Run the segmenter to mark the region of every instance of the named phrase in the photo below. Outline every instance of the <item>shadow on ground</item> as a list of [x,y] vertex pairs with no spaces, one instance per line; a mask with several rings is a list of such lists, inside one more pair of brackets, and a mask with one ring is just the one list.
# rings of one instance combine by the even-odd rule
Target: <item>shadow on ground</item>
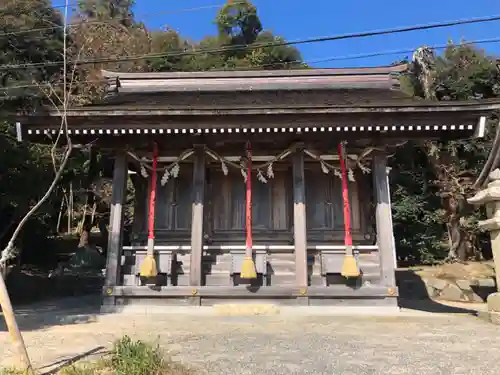
[[[418,274],[410,270],[398,270],[396,273],[397,284],[399,288],[399,296],[398,301],[399,307],[407,309],[432,313],[455,314],[462,314],[478,316],[478,311],[471,308],[459,307],[451,306],[434,300],[429,296],[426,285]],[[487,296],[490,291],[477,291],[478,294],[481,293]],[[466,305],[466,303],[462,303],[462,305]]]
[[[60,325],[84,324],[94,322],[100,313],[101,298],[100,294],[94,294],[75,297],[56,298],[41,302],[26,305],[16,306],[15,311],[18,324],[22,331],[30,331]],[[4,319],[0,319],[0,332],[6,332],[7,330]]]
[[[103,277],[80,275],[67,275],[50,278],[47,272],[27,270],[17,271],[9,274],[6,281],[8,290],[16,315],[20,329],[26,331],[41,329],[49,326],[87,323],[95,320],[100,311],[101,292],[104,281]],[[7,330],[3,319],[0,314],[0,332]]]
[[102,346],[97,347],[92,349],[85,352],[72,357],[64,358],[55,362],[44,366],[37,369],[41,375],[52,375],[56,374],[63,369],[67,367],[71,366],[75,364],[79,361],[86,360],[91,360],[100,357],[110,352],[106,348]]

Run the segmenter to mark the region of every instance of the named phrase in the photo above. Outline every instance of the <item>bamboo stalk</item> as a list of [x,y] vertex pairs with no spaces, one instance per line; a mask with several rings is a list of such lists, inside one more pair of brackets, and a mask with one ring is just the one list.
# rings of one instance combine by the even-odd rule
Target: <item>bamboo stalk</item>
[[61,203],[58,215],[58,217],[56,225],[56,233],[59,234],[60,232],[60,227],[62,219],[62,213],[64,206],[64,196],[61,200]]

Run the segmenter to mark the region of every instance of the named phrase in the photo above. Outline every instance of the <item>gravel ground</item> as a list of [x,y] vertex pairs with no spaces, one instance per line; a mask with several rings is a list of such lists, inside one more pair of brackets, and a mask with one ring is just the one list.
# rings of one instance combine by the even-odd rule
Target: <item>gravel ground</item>
[[[73,358],[91,359],[106,350],[113,340],[125,334],[138,339],[157,340],[174,358],[200,369],[200,373],[224,375],[263,374],[340,374],[344,375],[385,374],[437,375],[441,374],[480,375],[499,374],[500,352],[500,328],[468,315],[437,314],[422,316],[363,317],[317,316],[273,316],[237,317],[119,314],[101,316],[98,321],[79,324],[44,325],[24,322],[24,337],[35,365],[43,371],[48,371],[64,364]],[[14,359],[8,335],[0,325],[0,365],[12,365]]]

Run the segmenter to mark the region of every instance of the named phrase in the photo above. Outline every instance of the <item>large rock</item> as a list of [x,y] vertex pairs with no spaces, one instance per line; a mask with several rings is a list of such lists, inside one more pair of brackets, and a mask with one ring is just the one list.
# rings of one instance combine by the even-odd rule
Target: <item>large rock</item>
[[483,298],[477,294],[472,291],[468,291],[464,293],[465,297],[468,302],[479,303],[483,303],[485,302]]
[[471,282],[468,280],[456,280],[456,284],[461,290],[466,291],[472,291]]
[[426,287],[427,297],[432,298],[434,298],[438,296],[439,295],[439,291],[430,285],[426,285]]
[[430,286],[438,290],[442,290],[446,288],[449,283],[447,280],[440,279],[436,278],[430,278],[424,281],[429,286]]
[[100,254],[95,248],[88,246],[82,247],[77,250],[74,255],[70,258],[68,263],[70,268],[79,269],[85,269],[100,270],[104,268],[106,263],[105,257]]
[[444,289],[443,288],[439,296],[440,299],[451,301],[456,301],[460,302],[465,300],[464,293],[457,285],[449,283]]
[[487,278],[485,279],[480,279],[472,280],[471,285],[481,287],[490,288],[494,288],[496,287],[496,283],[494,279],[492,278]]

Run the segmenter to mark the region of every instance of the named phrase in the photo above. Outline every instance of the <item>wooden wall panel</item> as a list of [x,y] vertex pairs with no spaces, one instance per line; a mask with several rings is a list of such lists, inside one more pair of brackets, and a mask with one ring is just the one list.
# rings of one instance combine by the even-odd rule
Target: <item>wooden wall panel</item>
[[148,181],[138,174],[135,174],[130,176],[132,182],[134,187],[134,200],[133,217],[133,221],[132,230],[133,234],[140,234],[146,230],[147,210],[147,203],[144,197],[148,195]]
[[[286,186],[288,174],[284,171],[275,171],[275,177],[263,183],[257,179],[256,175],[252,175],[252,227],[257,232],[261,232],[277,230],[290,230],[290,208],[288,204],[287,193],[291,193]],[[213,228],[215,232],[234,231],[245,231],[245,182],[242,175],[236,171],[232,171],[226,176],[219,170],[215,169],[210,172],[212,176],[210,194],[213,210]]]
[[[187,163],[182,165],[179,174],[177,178],[170,177],[169,181],[163,187],[160,182],[162,175],[160,171],[158,178],[155,212],[155,228],[158,230],[183,231],[190,230],[191,226],[192,196],[192,165]],[[147,198],[149,201],[149,192]],[[149,208],[149,203],[146,204]]]
[[[332,235],[341,236],[344,229],[342,206],[341,180],[332,173],[324,174],[317,163],[305,163],[306,216],[307,228],[312,241],[332,241]],[[264,184],[253,175],[253,229],[256,236],[272,232],[272,238],[281,238],[288,242],[282,235],[290,234],[293,227],[293,197],[291,165],[283,163],[274,169],[275,176]],[[209,180],[205,200],[207,204],[204,215],[209,236],[226,233],[243,234],[245,227],[245,184],[241,172],[231,169],[226,177],[218,167],[212,164],[208,166],[209,170],[207,176]],[[170,179],[164,187],[158,182],[156,209],[156,229],[167,234],[171,232],[185,233],[191,229],[192,163],[186,163],[181,166],[179,177]],[[361,216],[370,214],[365,206],[370,205],[371,197],[364,199],[361,195],[367,194],[361,180],[360,182],[350,183],[349,188],[353,234],[363,235],[367,230],[369,218]],[[146,202],[144,215],[146,219],[149,195],[149,189],[145,187]],[[356,176],[357,180],[364,176]],[[158,180],[162,179],[159,173]]]
[[[324,174],[316,163],[312,163],[306,166],[305,174],[306,194],[306,206],[307,224],[308,230],[317,231],[343,231],[344,227],[341,179],[332,173]],[[355,182],[349,182],[349,192],[351,211],[351,219],[353,231],[361,231],[360,218],[360,206],[357,183]]]
[[290,211],[290,205],[289,207],[290,200],[286,198],[289,191],[287,182],[289,182],[285,171],[282,172],[277,172],[272,183],[272,214],[273,230],[288,230],[290,227],[290,219],[289,215]]

